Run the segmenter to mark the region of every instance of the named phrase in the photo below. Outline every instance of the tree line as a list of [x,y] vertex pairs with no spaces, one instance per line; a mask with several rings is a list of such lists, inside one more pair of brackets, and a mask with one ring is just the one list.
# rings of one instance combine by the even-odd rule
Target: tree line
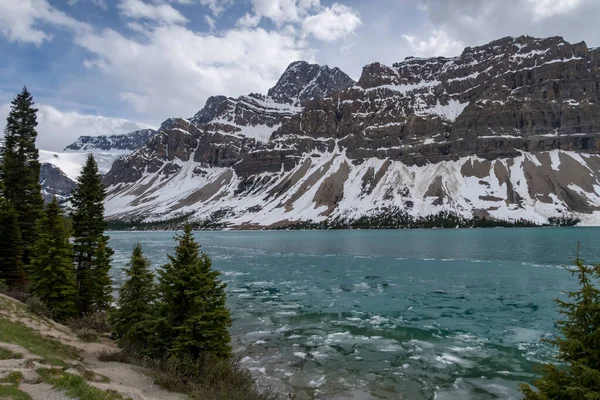
[[2,223],[0,235],[0,280],[9,290],[24,291],[37,298],[47,307],[52,317],[60,321],[92,313],[106,312],[112,304],[112,284],[109,272],[113,252],[108,245],[108,237],[104,235],[104,201],[106,193],[93,155],[89,155],[78,179],[78,187],[73,191],[68,219],[55,198],[49,205],[44,206],[39,179],[40,170],[39,153],[35,143],[37,136],[37,113],[31,93],[24,87],[12,102],[4,133],[4,144],[0,152],[0,219]]
[[182,234],[178,235],[174,255],[169,255],[169,262],[160,268],[156,277],[139,243],[134,247],[130,261],[125,271],[127,278],[115,303],[110,272],[114,252],[109,245],[109,238],[105,233],[104,204],[106,190],[93,155],[89,154],[77,180],[78,186],[72,193],[66,213],[55,199],[45,206],[41,193],[39,152],[36,146],[37,110],[30,92],[24,87],[12,102],[4,134],[5,138],[0,157],[0,284],[6,292],[20,292],[39,300],[53,319],[64,322],[93,315],[100,315],[106,318],[121,347],[151,358],[176,357],[197,360],[207,354],[224,360],[231,356],[229,328],[232,319],[226,305],[225,283],[219,280],[219,272],[213,269],[211,260],[194,240],[191,227],[187,225]]

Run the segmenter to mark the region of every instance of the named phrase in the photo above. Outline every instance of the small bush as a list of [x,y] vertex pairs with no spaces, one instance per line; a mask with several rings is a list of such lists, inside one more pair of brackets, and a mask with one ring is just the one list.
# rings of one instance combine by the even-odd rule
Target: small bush
[[181,358],[171,358],[156,360],[146,357],[139,357],[132,349],[116,351],[102,351],[97,358],[102,361],[128,363],[137,365],[146,368],[149,376],[153,378],[158,385],[167,390],[187,394],[193,400],[225,399],[234,400],[274,400],[280,398],[275,393],[259,393],[249,372],[241,367],[238,359],[224,359],[208,354],[203,354],[196,360],[187,357]]
[[33,296],[29,296],[26,301],[26,304],[29,310],[33,313],[39,316],[47,318],[51,318],[52,314],[45,304],[38,298]]
[[99,336],[97,331],[93,329],[89,328],[81,328],[74,331],[77,336],[77,337],[86,342],[95,342],[99,340]]
[[98,353],[97,357],[99,361],[108,362],[115,362],[124,363],[137,364],[131,354],[129,354],[123,350],[111,350],[103,349]]
[[27,293],[24,289],[18,288],[8,288],[4,291],[1,292],[6,295],[23,303],[26,303],[29,297]]
[[96,336],[110,332],[111,328],[109,322],[108,315],[104,312],[95,313],[85,314],[84,316],[70,320],[68,323],[69,327],[76,332],[82,330],[92,330],[96,332]]

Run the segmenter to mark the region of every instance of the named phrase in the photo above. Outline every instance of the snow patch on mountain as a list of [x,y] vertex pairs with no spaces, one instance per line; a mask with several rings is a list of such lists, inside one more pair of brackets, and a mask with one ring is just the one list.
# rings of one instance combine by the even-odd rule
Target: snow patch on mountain
[[[110,188],[106,206],[107,217],[114,218],[138,216],[154,220],[192,213],[195,220],[209,219],[214,213],[226,211],[222,221],[235,226],[270,226],[286,222],[313,220],[318,222],[336,216],[355,218],[369,214],[374,208],[397,207],[416,217],[447,211],[469,218],[478,212],[498,219],[513,220],[524,219],[541,223],[558,214],[571,215],[564,199],[539,193],[531,194],[532,181],[525,176],[525,172],[548,174],[549,179],[558,179],[559,172],[554,169],[556,157],[579,164],[581,170],[588,170],[588,163],[600,162],[600,156],[592,155],[582,159],[576,152],[553,151],[537,155],[525,153],[515,158],[490,161],[474,156],[422,166],[407,166],[401,162],[372,158],[357,166],[346,156],[345,151],[339,150],[333,153],[313,153],[298,162],[296,168],[287,172],[258,174],[255,180],[266,184],[254,186],[251,191],[236,194],[236,189],[243,179],[230,168],[208,168],[197,162],[176,160],[181,170],[172,176],[167,173],[169,163],[155,173],[147,173],[132,185],[117,185]],[[600,183],[590,191],[573,182],[567,186],[575,193],[593,204],[600,204]],[[599,224],[600,219],[584,213],[586,223]],[[366,178],[376,174],[382,175],[379,180],[368,184]],[[332,188],[338,188],[327,196],[322,195]],[[476,168],[480,171],[471,175],[470,168]],[[506,200],[512,196],[520,200],[512,202]],[[500,170],[506,171],[508,178],[501,175]]]
[[91,152],[55,152],[44,150],[39,150],[39,159],[41,163],[49,163],[60,169],[66,176],[75,181],[78,176],[89,154],[92,154],[98,164],[99,171],[102,175],[109,171],[114,161],[121,156],[131,153],[131,151],[124,150],[120,150],[109,152],[89,151]]

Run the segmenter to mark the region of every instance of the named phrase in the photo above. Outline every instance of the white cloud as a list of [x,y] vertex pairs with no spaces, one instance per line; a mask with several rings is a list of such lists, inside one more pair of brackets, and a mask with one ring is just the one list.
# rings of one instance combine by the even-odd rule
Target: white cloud
[[326,7],[318,14],[309,16],[305,18],[302,25],[305,33],[312,35],[318,39],[329,42],[337,40],[355,31],[362,23],[359,14],[351,8],[335,2],[331,7]]
[[215,30],[216,26],[216,20],[210,16],[209,15],[205,15],[204,18],[205,21],[209,27],[209,28],[211,32]]
[[353,32],[362,24],[359,14],[352,8],[336,2],[330,7],[321,6],[320,0],[251,0],[253,13],[247,13],[237,21],[237,26],[246,28],[258,26],[263,18],[269,19],[280,29],[295,29],[294,25],[301,26],[304,34],[326,42],[334,41],[344,37]]
[[[57,151],[61,151],[69,144],[76,140],[79,136],[86,135],[91,136],[117,134],[127,133],[132,131],[150,127],[146,124],[139,123],[120,118],[111,118],[102,116],[86,114],[82,114],[75,112],[64,112],[52,106],[41,104],[35,105],[39,110],[37,114],[38,125],[37,129],[38,135],[36,143],[38,148],[46,150]],[[0,105],[0,125],[3,133],[6,119],[10,110],[10,104]]]
[[254,28],[258,26],[260,22],[261,18],[261,16],[256,14],[246,13],[245,15],[238,19],[237,24],[238,27],[247,28]]
[[82,2],[83,1],[88,1],[97,6],[103,9],[103,10],[107,10],[107,5],[105,0],[67,0],[67,3],[70,5],[76,5]]
[[311,11],[317,11],[320,7],[320,0],[251,0],[255,16],[265,17],[279,25],[290,22],[301,22],[307,15]]
[[87,61],[88,65],[97,67],[110,77],[117,80],[122,90],[120,97],[129,103],[141,114],[164,118],[171,116],[189,117],[199,110],[207,97],[215,94],[238,95],[253,92],[265,92],[272,85],[291,62],[300,59],[313,60],[311,53],[307,48],[307,43],[300,38],[283,32],[269,31],[261,28],[229,30],[221,34],[202,34],[178,25],[169,25],[147,30],[143,39],[135,40],[112,30],[106,30],[99,34],[90,33],[76,39],[78,44],[94,54],[95,58]]
[[430,34],[434,30],[448,38],[448,43],[457,42],[470,46],[481,45],[503,37],[526,35],[537,37],[562,36],[570,42],[578,42],[584,40],[594,42],[598,36],[597,16],[600,12],[600,1],[596,0],[505,0],[501,1],[491,0],[421,0],[423,14],[427,19],[424,23],[402,33],[413,38],[413,43],[428,42],[437,35]]
[[580,0],[528,0],[533,6],[536,20],[544,19],[551,16],[558,14],[563,14],[568,13],[576,9],[581,5],[582,1]]
[[422,57],[441,56],[455,56],[461,53],[465,46],[463,42],[452,39],[443,31],[438,30],[434,30],[431,36],[425,40],[418,40],[416,37],[408,35],[401,36],[408,41],[415,55]]
[[51,40],[52,36],[41,29],[37,24],[43,23],[80,32],[89,29],[87,25],[76,20],[70,17],[64,13],[54,8],[45,0],[0,0],[0,34],[12,41],[27,43],[33,43],[39,45],[44,41]]
[[187,19],[179,11],[168,4],[163,4],[155,5],[146,3],[140,0],[122,0],[118,7],[122,15],[132,19],[144,19],[163,24],[177,24],[186,23]]
[[[200,3],[204,6],[210,9],[214,16],[218,16],[224,11],[233,5],[233,0],[200,0]],[[178,0],[181,1],[183,0]]]

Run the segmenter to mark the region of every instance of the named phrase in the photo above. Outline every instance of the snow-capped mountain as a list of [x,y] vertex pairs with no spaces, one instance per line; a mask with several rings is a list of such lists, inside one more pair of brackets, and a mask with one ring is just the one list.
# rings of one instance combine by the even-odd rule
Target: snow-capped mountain
[[66,152],[72,151],[83,152],[105,152],[109,153],[112,152],[116,153],[131,152],[137,149],[146,143],[149,138],[156,134],[156,131],[152,129],[141,129],[143,130],[134,131],[126,134],[116,135],[86,136],[81,136],[73,143],[67,146],[64,150]]
[[191,119],[169,118],[145,145],[116,161],[104,179],[109,188],[106,210],[109,218],[156,220],[188,215],[197,220],[209,219],[247,228],[284,226],[299,221],[320,221],[337,217],[355,218],[388,209],[399,209],[413,216],[424,216],[446,211],[465,217],[477,216],[500,219],[526,219],[544,223],[551,217],[575,216],[588,224],[600,224],[600,50],[590,49],[583,43],[571,44],[558,37],[539,39],[521,36],[504,38],[479,47],[466,48],[459,57],[409,58],[390,67],[377,63],[366,66],[356,84],[338,69],[293,62],[267,96],[253,94],[235,99],[216,95]]
[[72,189],[76,187],[76,180],[88,155],[93,154],[97,162],[100,173],[107,174],[115,160],[122,156],[130,153],[144,145],[146,141],[157,132],[151,129],[146,129],[120,135],[81,136],[73,143],[67,146],[63,152],[53,152],[39,149],[39,159],[41,164],[40,177],[40,182],[42,186],[42,193],[46,201],[50,201],[54,195],[60,201],[66,200],[69,196]]

